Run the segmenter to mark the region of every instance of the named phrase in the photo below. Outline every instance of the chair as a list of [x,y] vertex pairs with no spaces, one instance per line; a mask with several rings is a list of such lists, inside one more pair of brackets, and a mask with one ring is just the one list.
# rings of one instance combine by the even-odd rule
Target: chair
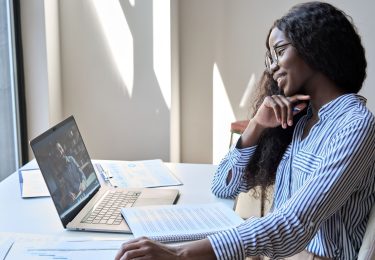
[[249,122],[249,120],[242,120],[240,121],[236,121],[231,123],[231,127],[230,132],[231,132],[230,141],[229,147],[231,147],[233,142],[233,135],[236,134],[242,134],[246,128]]
[[[234,210],[241,218],[246,219],[252,217],[261,217],[266,215],[269,211],[272,205],[272,200],[261,201],[265,194],[261,191],[260,187],[255,187],[258,196],[256,197],[253,196],[253,190],[246,192],[241,192],[235,200]],[[268,188],[270,193],[269,196],[272,197],[273,191],[273,186]]]

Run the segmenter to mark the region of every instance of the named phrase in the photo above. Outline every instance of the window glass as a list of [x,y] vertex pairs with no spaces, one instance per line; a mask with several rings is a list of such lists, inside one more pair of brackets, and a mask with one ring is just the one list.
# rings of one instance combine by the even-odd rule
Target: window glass
[[7,0],[0,0],[0,181],[15,171],[18,166],[18,147],[17,149],[18,138],[16,122],[17,118],[16,109],[17,104],[15,84],[14,85],[13,54],[13,45],[10,22],[10,11],[9,4],[13,1]]

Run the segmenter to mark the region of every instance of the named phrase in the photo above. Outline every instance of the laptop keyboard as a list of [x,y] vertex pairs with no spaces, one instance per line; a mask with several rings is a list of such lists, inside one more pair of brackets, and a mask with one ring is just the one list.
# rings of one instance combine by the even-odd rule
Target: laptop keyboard
[[100,203],[100,204],[95,207],[82,219],[81,223],[102,224],[115,225],[119,225],[123,219],[120,210],[121,208],[132,207],[132,206],[141,193],[142,192],[127,191],[121,190],[117,191],[115,190],[113,191],[109,191],[108,193]]

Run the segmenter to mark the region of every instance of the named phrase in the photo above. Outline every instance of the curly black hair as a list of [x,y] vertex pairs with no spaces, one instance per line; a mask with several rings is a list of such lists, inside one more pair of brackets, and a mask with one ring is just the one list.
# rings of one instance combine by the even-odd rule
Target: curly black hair
[[[275,21],[267,36],[266,46],[269,51],[268,39],[273,28],[281,30],[296,49],[301,58],[314,69],[321,72],[334,82],[338,88],[342,89],[346,93],[357,93],[361,88],[366,75],[367,62],[365,56],[365,52],[356,28],[353,24],[351,18],[342,11],[327,3],[319,2],[308,2],[292,7],[286,15]],[[247,169],[249,183],[251,187],[260,186],[263,194],[267,197],[267,188],[274,183],[277,169],[283,155],[291,140],[296,122],[307,112],[304,111],[295,116],[293,126],[286,129],[279,127],[264,131],[260,139],[254,155],[248,164]],[[264,72],[258,86],[257,92],[253,101],[253,116],[266,97],[281,92],[269,73]]]
[[354,24],[352,22],[352,18],[337,8],[327,3],[319,2],[309,2],[294,6],[287,14],[275,22],[274,26],[285,33],[286,36],[297,50],[302,59],[314,69],[318,70],[324,74],[346,93],[357,93],[361,88],[366,75],[366,70],[367,64],[365,56],[365,51],[361,43],[361,39]]

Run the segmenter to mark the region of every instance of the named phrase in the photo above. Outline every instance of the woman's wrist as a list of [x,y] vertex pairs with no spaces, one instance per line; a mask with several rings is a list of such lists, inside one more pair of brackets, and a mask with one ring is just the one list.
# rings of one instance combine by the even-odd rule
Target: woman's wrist
[[208,239],[202,239],[204,240],[200,240],[187,243],[180,246],[175,247],[177,259],[182,260],[193,259],[198,260],[202,259],[203,260],[216,259],[216,257],[211,245],[211,244]]
[[240,147],[238,148],[243,148],[253,146],[258,144],[259,139],[263,132],[266,128],[258,123],[256,120],[252,119],[251,119],[247,127],[243,133],[240,140]]

